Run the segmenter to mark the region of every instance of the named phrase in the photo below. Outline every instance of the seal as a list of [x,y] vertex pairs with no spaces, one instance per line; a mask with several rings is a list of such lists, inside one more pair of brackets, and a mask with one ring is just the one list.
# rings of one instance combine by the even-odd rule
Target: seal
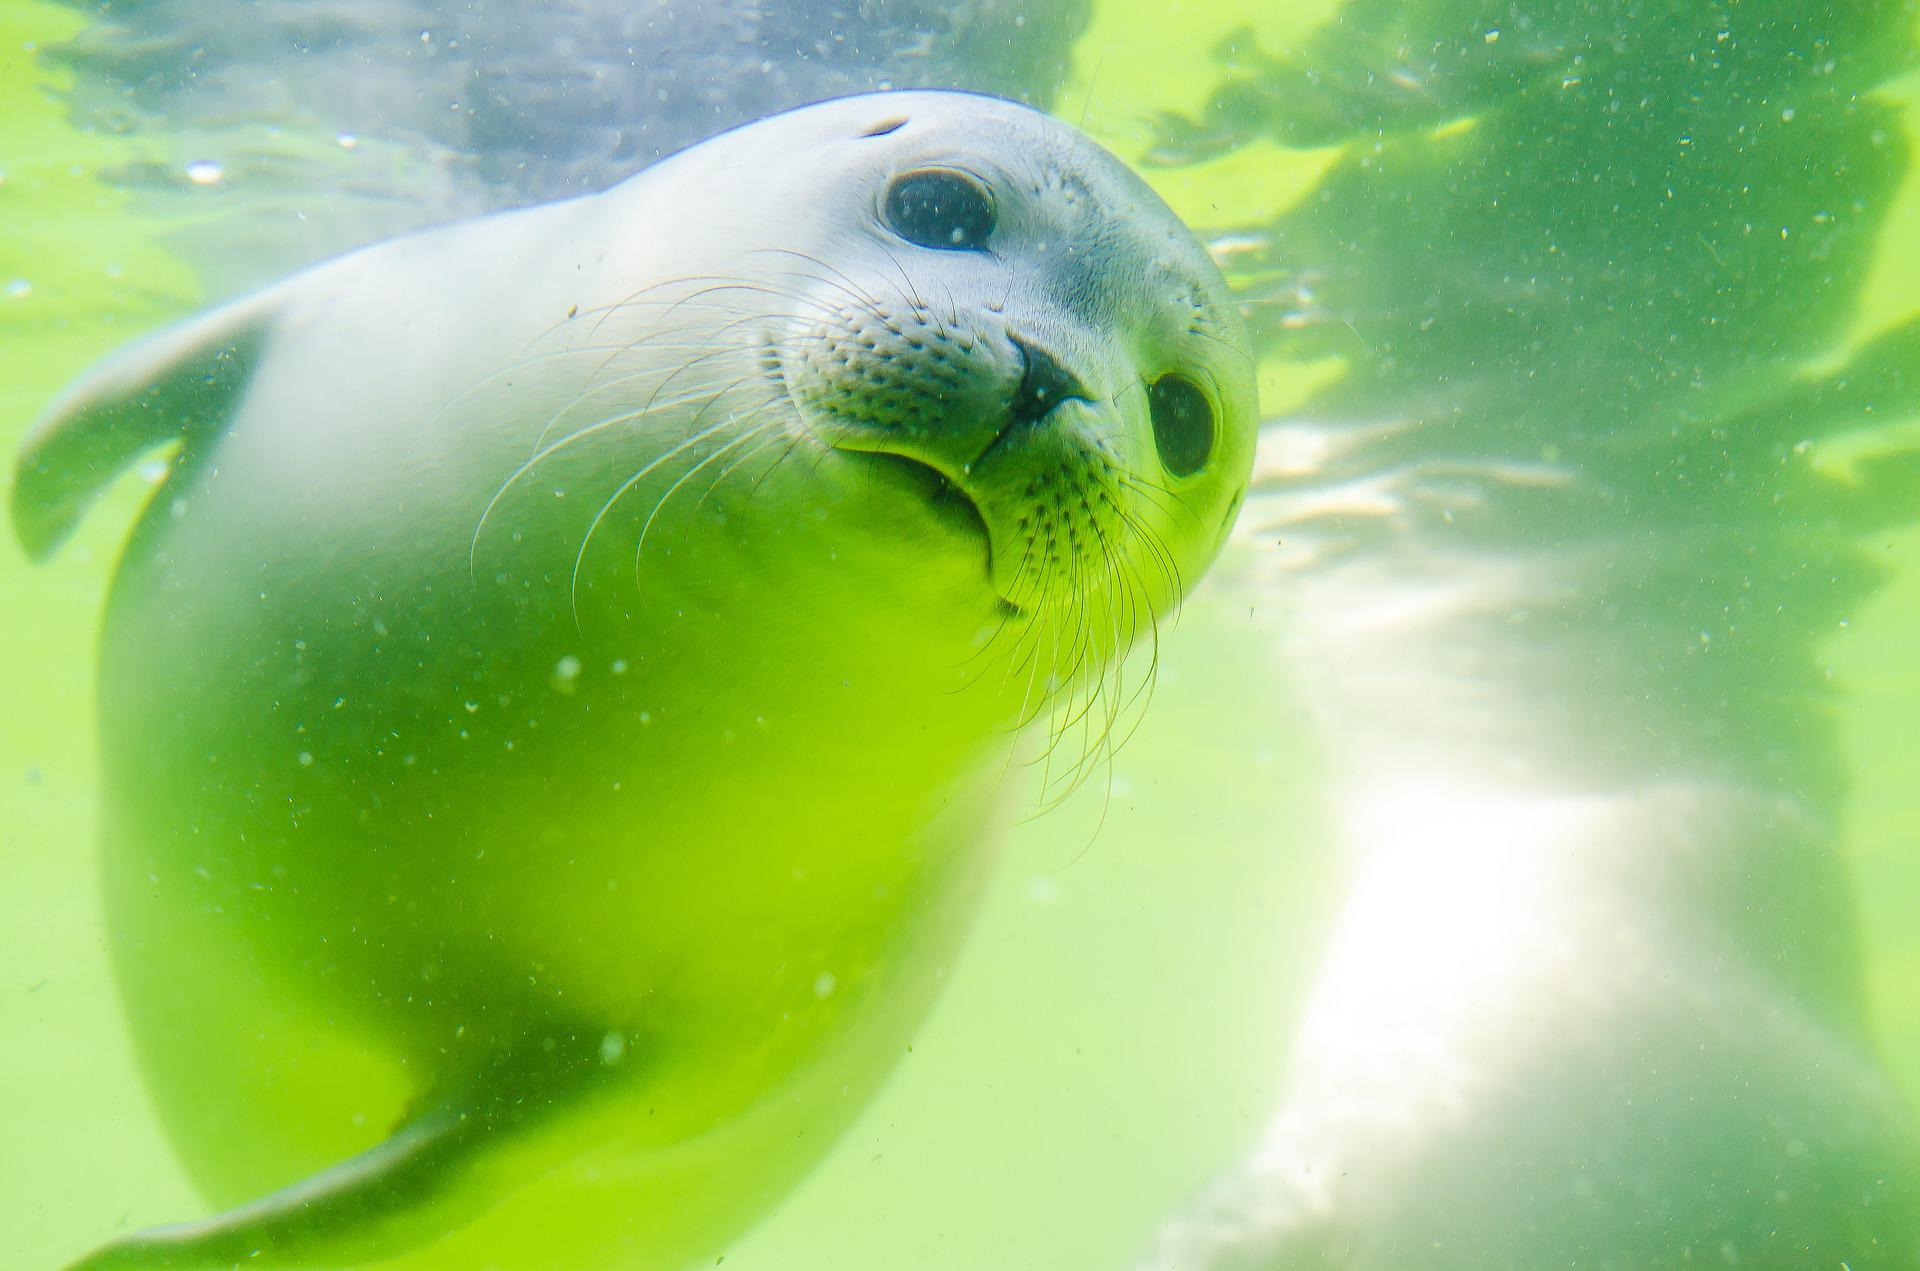
[[346,256],[136,344],[72,386],[29,435],[13,494],[15,528],[32,554],[50,553],[112,474],[158,444],[179,446],[120,563],[106,614],[101,673],[104,879],[116,964],[138,1050],[168,1132],[219,1216],[123,1238],[75,1264],[87,1270],[191,1266],[669,1267],[721,1245],[807,1168],[901,1052],[958,942],[987,864],[1014,729],[1045,719],[1058,744],[1095,763],[1137,692],[1119,674],[1221,547],[1249,480],[1255,412],[1246,337],[1217,272],[1185,227],[1120,163],[1070,128],[1015,103],[963,93],[914,92],[840,98],[723,133],[601,194],[456,224]]

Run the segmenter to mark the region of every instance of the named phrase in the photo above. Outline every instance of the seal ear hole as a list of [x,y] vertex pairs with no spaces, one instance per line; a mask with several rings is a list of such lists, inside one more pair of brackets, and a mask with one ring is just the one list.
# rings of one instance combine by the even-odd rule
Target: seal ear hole
[[1157,450],[1163,465],[1171,474],[1182,477],[1191,476],[1203,468],[1211,455],[1215,434],[1214,409],[1205,392],[1191,380],[1179,374],[1167,374],[1154,381],[1147,389],[1147,402]]
[[880,122],[872,126],[861,134],[861,138],[874,138],[886,136],[905,126],[910,121],[905,117],[899,117]]
[[896,234],[915,245],[936,250],[955,251],[982,250],[996,225],[996,212],[992,195],[980,181],[963,173],[946,169],[921,169],[897,175],[888,189],[882,206],[886,223]]

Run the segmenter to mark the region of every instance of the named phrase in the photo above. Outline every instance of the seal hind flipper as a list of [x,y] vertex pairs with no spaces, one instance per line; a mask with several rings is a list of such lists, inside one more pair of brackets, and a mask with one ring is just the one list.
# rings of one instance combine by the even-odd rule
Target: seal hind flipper
[[252,1267],[327,1267],[389,1258],[430,1243],[487,1209],[503,1192],[494,1178],[532,1175],[530,1170],[487,1170],[489,1156],[516,1149],[553,1166],[586,1146],[576,1135],[540,1136],[537,1132],[616,1086],[626,1046],[609,1047],[606,1033],[539,1034],[481,1066],[453,1093],[401,1122],[387,1139],[325,1170],[207,1219],[150,1228],[102,1246],[67,1266],[64,1271],[215,1271],[242,1264]]
[[71,532],[94,497],[132,461],[148,449],[216,425],[226,418],[248,380],[278,312],[281,288],[274,288],[162,329],[90,369],[55,400],[31,427],[18,457],[12,497],[12,516],[16,534],[31,560],[44,561]]

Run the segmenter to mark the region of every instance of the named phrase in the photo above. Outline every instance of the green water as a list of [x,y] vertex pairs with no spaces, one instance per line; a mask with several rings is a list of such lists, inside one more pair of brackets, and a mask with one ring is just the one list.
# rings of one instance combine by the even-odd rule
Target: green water
[[[828,1162],[729,1256],[727,1266],[797,1268],[1123,1267],[1161,1218],[1204,1184],[1258,1132],[1279,1094],[1277,1056],[1339,894],[1314,748],[1271,654],[1286,614],[1241,590],[1208,589],[1170,642],[1153,709],[1109,787],[1091,790],[1016,834],[984,918],[942,1004],[883,1095]],[[0,550],[0,1263],[53,1267],[101,1235],[198,1212],[140,1090],[113,994],[92,865],[95,788],[92,649],[111,563],[146,486],[125,479],[50,566],[30,569],[10,542]],[[1836,507],[1872,505],[1854,536],[1878,587],[1848,594],[1820,644],[1838,749],[1820,780],[1844,791],[1845,851],[1854,878],[1874,1028],[1889,1067],[1920,1096],[1920,534],[1910,489],[1880,476],[1920,438],[1920,397],[1888,390],[1884,407],[1811,442],[1806,487]],[[12,438],[67,378],[136,332],[196,306],[202,285],[100,173],[140,159],[136,142],[80,132],[48,92],[58,79],[31,51],[82,20],[62,6],[19,2],[0,7],[0,431]],[[1777,265],[1735,269],[1728,277],[1783,305],[1816,294],[1797,338],[1737,355],[1714,345],[1723,401],[1751,383],[1783,393],[1920,317],[1920,181],[1898,161],[1899,138],[1920,145],[1920,85],[1890,43],[1870,106],[1897,141],[1862,153],[1842,181],[1862,237],[1796,274],[1798,233],[1815,233],[1833,170],[1757,155],[1754,179],[1770,189],[1800,182],[1807,197],[1784,201],[1807,217],[1765,232],[1787,246]],[[1291,137],[1252,129],[1218,154],[1196,143],[1148,172],[1173,205],[1198,227],[1291,226],[1296,251],[1322,251],[1311,216],[1287,218],[1354,173],[1368,143],[1349,135],[1391,128],[1407,189],[1499,178],[1489,127],[1520,151],[1543,140],[1527,130],[1555,106],[1474,81],[1462,102],[1429,103],[1431,120],[1334,120]],[[1318,2],[1252,21],[1244,5],[1101,6],[1059,108],[1125,157],[1151,160],[1167,148],[1156,111],[1202,118],[1223,77],[1222,42],[1240,49],[1238,79],[1261,74],[1246,51],[1306,48],[1335,6]],[[1265,410],[1336,404],[1382,387],[1378,326],[1399,317],[1356,312],[1364,353],[1331,327],[1273,340],[1263,364]],[[1712,55],[1712,25],[1673,19],[1665,6],[1644,20],[1707,31],[1704,47],[1651,40],[1644,74],[1652,93],[1732,91],[1688,78],[1686,58]],[[1491,258],[1489,244],[1440,238],[1411,211],[1402,243],[1407,260]],[[1634,260],[1686,236],[1672,225],[1623,231],[1614,249]],[[1625,382],[1634,317],[1596,346]],[[1580,359],[1550,347],[1534,355],[1563,374],[1540,394],[1567,393]],[[1424,355],[1463,366],[1506,354],[1461,341]],[[1497,19],[1471,33],[1488,49],[1523,38]],[[1433,363],[1401,359],[1407,376],[1433,374]]]

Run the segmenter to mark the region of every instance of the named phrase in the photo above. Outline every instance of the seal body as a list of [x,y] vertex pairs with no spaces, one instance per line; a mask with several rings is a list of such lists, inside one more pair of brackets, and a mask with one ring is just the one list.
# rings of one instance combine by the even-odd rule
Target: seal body
[[1035,717],[1066,727],[1115,717],[1113,667],[1213,558],[1245,489],[1253,399],[1243,336],[1206,257],[1147,189],[1084,138],[1028,109],[976,95],[920,93],[841,99],[726,133],[603,194],[487,218],[354,253],[138,346],[69,391],[28,443],[15,493],[15,523],[31,549],[49,550],[111,467],[170,435],[182,445],[124,557],[109,606],[102,656],[106,890],[128,1012],[162,1115],[195,1178],[227,1215],[111,1245],[81,1266],[302,1265],[667,1267],[714,1247],[776,1197],[856,1111],[928,1001],[972,908],[1013,733]]

